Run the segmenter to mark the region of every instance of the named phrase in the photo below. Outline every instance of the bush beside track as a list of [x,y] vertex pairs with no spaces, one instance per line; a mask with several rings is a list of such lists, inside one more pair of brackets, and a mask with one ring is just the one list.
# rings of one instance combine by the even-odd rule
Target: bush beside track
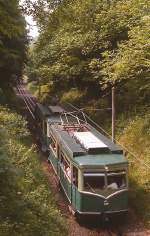
[[59,210],[56,208],[56,204],[43,173],[39,161],[36,147],[32,145],[32,139],[29,132],[26,127],[27,125],[26,121],[19,115],[9,109],[0,106],[0,181],[0,190],[1,188],[0,197],[0,236],[41,236],[48,236],[67,235],[64,225],[64,221]]
[[126,127],[120,136],[120,142],[130,150],[134,153],[137,158],[134,158],[132,155],[128,154],[129,164],[129,171],[130,196],[129,202],[130,204],[132,209],[134,209],[135,213],[143,220],[148,227],[150,227],[150,206],[149,202],[150,198],[150,146],[150,116],[148,113],[147,115],[135,117]]

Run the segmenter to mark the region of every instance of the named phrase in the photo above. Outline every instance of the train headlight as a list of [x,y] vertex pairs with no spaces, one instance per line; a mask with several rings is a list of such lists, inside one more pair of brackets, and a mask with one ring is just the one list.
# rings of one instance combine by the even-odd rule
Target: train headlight
[[104,202],[104,206],[108,206],[109,204],[109,203],[106,199]]

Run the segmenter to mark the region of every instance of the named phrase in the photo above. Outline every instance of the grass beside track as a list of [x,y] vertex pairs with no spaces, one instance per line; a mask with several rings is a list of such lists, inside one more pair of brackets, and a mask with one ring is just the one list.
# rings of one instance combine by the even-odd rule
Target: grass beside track
[[26,127],[26,121],[21,116],[7,108],[0,106],[0,190],[1,188],[0,197],[0,236],[56,236],[60,235],[64,236],[67,235],[67,230],[60,212],[57,208],[54,198],[50,190],[40,165],[37,151],[35,146],[32,145],[32,139],[29,132]]
[[129,202],[132,208],[136,213],[144,222],[149,228],[150,226],[150,116],[148,113],[147,115],[139,116],[136,117],[131,121],[129,123],[120,135],[120,142],[135,154],[136,158],[128,153],[129,167],[129,177],[130,197]]

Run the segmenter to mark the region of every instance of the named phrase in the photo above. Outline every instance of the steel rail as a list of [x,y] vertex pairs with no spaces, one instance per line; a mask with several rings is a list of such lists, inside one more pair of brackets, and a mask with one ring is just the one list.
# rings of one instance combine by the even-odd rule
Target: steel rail
[[27,95],[23,89],[19,84],[18,86],[19,90],[21,94],[26,100],[28,103],[29,105],[30,103],[30,108],[33,109],[33,106],[30,101],[28,97],[27,96]]
[[[33,99],[31,99],[33,98],[32,94],[31,94],[26,90],[25,89],[23,85],[20,85],[20,87],[25,95],[27,95],[28,101],[29,99],[34,107],[36,104]],[[31,97],[32,95],[32,98]]]
[[28,96],[28,95],[22,87],[20,87],[20,88],[22,95],[23,97],[24,95],[24,97],[28,103],[29,106],[30,104],[30,110],[31,108],[33,113],[35,109],[35,106],[36,104],[33,105],[33,101],[31,104],[31,101]]
[[25,95],[22,91],[22,89],[18,87],[17,90],[18,88],[19,93],[22,97],[22,98],[24,101],[27,107],[31,114],[33,114],[34,117],[33,110],[32,112],[33,107],[30,103]]
[[27,96],[23,91],[22,88],[19,87],[19,91],[23,98],[25,99],[27,103],[30,108],[31,111],[32,109],[32,113],[34,111],[34,107],[33,106],[30,102],[30,101]]
[[26,91],[23,87],[19,85],[20,91],[21,89],[22,94],[26,99],[30,105],[30,107],[34,112],[35,105],[36,105],[33,101],[28,95],[28,93],[26,93]]
[[22,99],[24,100],[24,104],[25,103],[28,110],[34,120],[35,120],[35,117],[29,105],[29,104],[32,105],[29,103],[28,105],[28,101],[27,103],[28,99],[26,102],[26,100],[24,95],[18,86],[17,88],[18,90],[20,95],[22,95]]

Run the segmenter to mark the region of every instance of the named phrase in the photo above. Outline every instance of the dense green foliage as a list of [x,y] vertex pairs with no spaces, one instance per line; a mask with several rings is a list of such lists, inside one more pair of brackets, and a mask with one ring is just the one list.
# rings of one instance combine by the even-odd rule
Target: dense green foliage
[[31,236],[35,235],[40,236],[51,236],[66,235],[66,231],[63,220],[59,211],[57,210],[54,199],[42,171],[39,161],[37,152],[35,147],[30,145],[32,142],[30,135],[26,127],[26,121],[19,115],[1,106],[0,107],[0,190],[0,236]]
[[150,227],[150,206],[149,202],[150,196],[150,144],[150,115],[146,115],[142,117],[137,117],[133,120],[129,122],[128,126],[124,129],[123,133],[120,138],[120,142],[130,150],[132,151],[132,152],[135,156],[129,154],[128,156],[130,165],[129,171],[130,175],[130,204],[142,218]]
[[[43,100],[48,99],[56,93],[61,100],[61,96],[70,97],[70,89],[75,88],[80,97],[72,96],[74,102],[85,101],[93,99],[96,100],[104,96],[106,105],[110,103],[110,96],[105,96],[109,93],[112,82],[116,84],[117,92],[120,98],[118,102],[120,110],[123,106],[127,109],[135,105],[146,103],[150,86],[149,66],[150,52],[150,30],[149,32],[150,20],[149,14],[150,4],[148,0],[126,0],[116,1],[94,0],[60,1],[56,8],[55,6],[53,11],[49,9],[52,3],[58,1],[43,1],[39,0],[39,5],[35,6],[34,15],[40,27],[40,36],[36,43],[34,48],[30,52],[31,60],[27,69],[28,74],[30,81],[37,81],[41,86],[46,85],[46,92],[43,88]],[[43,5],[47,3],[48,7],[45,9]],[[128,103],[132,98],[132,103]],[[104,103],[102,98],[101,105]],[[128,96],[128,99],[123,99]]]
[[23,16],[19,7],[19,0],[0,0],[0,87],[4,90],[8,89],[8,85],[10,88],[17,80],[21,78],[23,68],[25,59],[26,57],[26,49],[27,39],[25,26],[25,20]]

